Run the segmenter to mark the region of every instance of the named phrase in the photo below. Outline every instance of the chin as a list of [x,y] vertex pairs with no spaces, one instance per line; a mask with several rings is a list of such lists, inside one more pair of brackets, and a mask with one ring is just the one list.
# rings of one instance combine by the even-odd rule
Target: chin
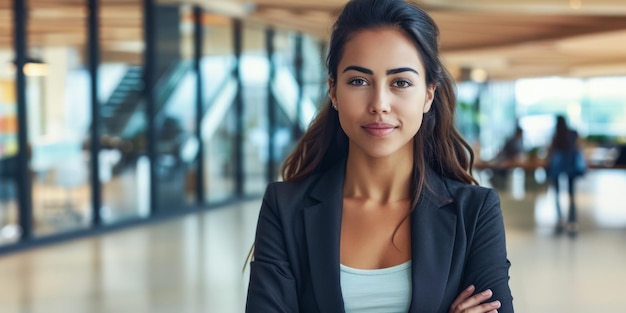
[[411,155],[412,159],[413,148],[412,141],[406,142],[400,142],[397,140],[377,140],[367,139],[369,140],[364,140],[357,143],[353,141],[350,145],[350,149],[354,149],[354,152],[361,154],[373,159],[380,159],[392,157],[399,157],[403,155]]
[[382,159],[390,157],[398,156],[404,152],[403,149],[388,147],[374,147],[370,146],[365,149],[362,150],[363,153],[369,157],[375,159]]

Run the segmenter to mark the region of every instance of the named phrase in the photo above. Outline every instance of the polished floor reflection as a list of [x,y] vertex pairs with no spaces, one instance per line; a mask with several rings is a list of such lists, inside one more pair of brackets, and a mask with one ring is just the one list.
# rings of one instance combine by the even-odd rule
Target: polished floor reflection
[[[216,209],[203,213],[107,234],[99,237],[79,240],[0,257],[0,313],[77,312],[243,312],[248,272],[242,272],[244,261],[252,243],[258,210],[259,199],[238,205]],[[501,196],[511,263],[511,285],[517,312],[545,313],[552,312],[626,312],[622,286],[626,279],[626,205],[620,196],[626,188],[626,170],[593,170],[578,183],[577,203],[579,207],[580,231],[576,238],[554,235],[552,227],[555,221],[554,192],[545,185],[535,183],[525,173],[515,172],[498,187]],[[567,196],[561,195],[566,202]]]

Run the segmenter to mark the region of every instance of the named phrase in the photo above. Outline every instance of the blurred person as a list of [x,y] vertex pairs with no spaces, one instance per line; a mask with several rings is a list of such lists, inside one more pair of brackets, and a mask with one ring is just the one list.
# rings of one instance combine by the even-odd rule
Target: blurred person
[[521,127],[517,126],[514,134],[506,140],[504,145],[501,151],[493,158],[491,162],[495,164],[518,163],[522,160],[525,154],[523,140],[523,131]]
[[614,166],[621,167],[626,167],[626,145],[622,145],[618,146],[618,153],[614,163]]
[[523,131],[520,126],[516,126],[515,133],[505,141],[505,143],[503,147],[493,159],[489,161],[492,173],[491,182],[494,187],[504,186],[512,167],[520,165],[524,158],[525,154],[523,142]]
[[246,312],[386,312],[513,313],[512,297],[508,283],[510,263],[507,258],[504,229],[498,194],[493,190],[480,187],[471,175],[474,154],[454,126],[455,97],[453,80],[441,63],[438,53],[438,27],[427,13],[405,0],[353,0],[348,2],[334,25],[327,60],[330,102],[323,107],[283,166],[283,182],[269,183],[263,199],[250,266]]
[[[566,122],[565,117],[557,114],[554,134],[550,145],[548,149],[547,164],[547,172],[549,179],[555,190],[555,198],[557,217],[557,222],[555,228],[556,234],[561,234],[565,229],[571,237],[576,235],[578,230],[577,219],[577,213],[575,201],[575,179],[585,173],[586,167],[584,158],[578,147],[578,133],[574,130],[569,128]],[[566,174],[568,182],[569,208],[567,222],[563,221],[559,196],[560,190],[560,177]]]

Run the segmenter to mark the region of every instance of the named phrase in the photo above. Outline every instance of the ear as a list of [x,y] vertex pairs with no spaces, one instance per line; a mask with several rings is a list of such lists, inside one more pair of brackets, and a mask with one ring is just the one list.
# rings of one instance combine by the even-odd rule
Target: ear
[[437,86],[435,83],[432,83],[427,86],[425,98],[424,109],[424,113],[428,112],[430,110],[432,103],[434,99],[435,93]]
[[335,106],[337,105],[336,86],[335,81],[331,78],[329,76],[328,81],[329,92],[329,97],[333,106]]

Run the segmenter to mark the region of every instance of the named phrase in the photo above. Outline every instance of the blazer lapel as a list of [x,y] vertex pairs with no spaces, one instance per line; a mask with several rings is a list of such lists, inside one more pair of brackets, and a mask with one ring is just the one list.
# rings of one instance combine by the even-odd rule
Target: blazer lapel
[[[410,312],[436,312],[439,308],[444,295],[450,269],[456,230],[456,217],[452,212],[440,208],[452,202],[451,197],[443,181],[433,171],[429,170],[426,178],[432,190],[424,187],[423,196],[411,216],[412,247],[412,296]],[[340,261],[340,233],[343,202],[343,188],[345,169],[345,164],[324,173],[313,187],[310,196],[320,202],[318,202],[304,209],[304,223],[311,273],[310,273],[315,296],[321,312],[344,312],[343,300],[341,291],[339,267]]]
[[340,260],[340,234],[343,199],[344,166],[339,166],[324,173],[311,190],[311,197],[317,199],[318,203],[304,209],[304,223],[311,273],[312,284],[319,308],[321,312],[344,312],[344,307],[340,284],[339,264]]
[[410,312],[438,312],[443,298],[449,274],[456,231],[456,215],[450,211],[440,208],[451,203],[451,197],[442,179],[432,171],[428,169],[426,179],[431,189],[424,188],[422,197],[411,216],[412,248],[412,296]]

